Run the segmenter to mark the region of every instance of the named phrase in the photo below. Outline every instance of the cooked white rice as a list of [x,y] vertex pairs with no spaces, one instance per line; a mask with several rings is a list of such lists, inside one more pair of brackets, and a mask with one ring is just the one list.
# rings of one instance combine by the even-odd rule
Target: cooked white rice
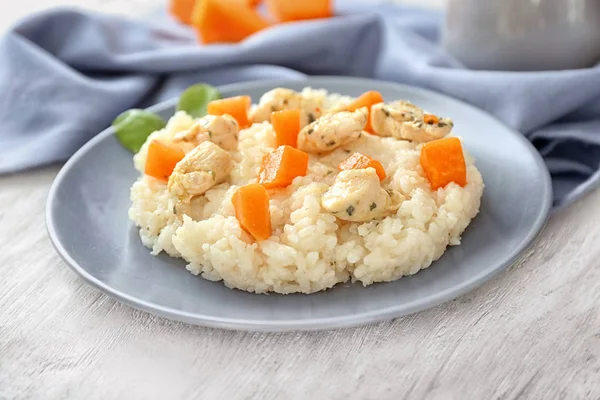
[[[367,285],[377,282],[392,281],[426,268],[443,254],[448,245],[458,245],[463,231],[478,212],[484,186],[479,172],[466,152],[468,184],[463,188],[453,183],[433,192],[419,162],[421,144],[365,134],[358,140],[319,159],[311,154],[307,176],[296,178],[288,188],[270,191],[270,205],[273,233],[269,239],[258,243],[241,228],[235,216],[230,196],[241,186],[256,182],[262,156],[275,147],[275,135],[269,123],[261,123],[240,132],[238,152],[233,154],[236,166],[228,182],[217,186],[193,201],[193,215],[179,218],[173,213],[173,202],[166,189],[166,184],[142,174],[131,188],[132,205],[128,215],[140,228],[141,241],[156,255],[163,251],[174,257],[181,257],[188,262],[187,268],[191,273],[212,281],[222,280],[229,287],[258,293],[275,292],[287,294],[295,292],[312,293],[351,280]],[[341,221],[321,208],[321,197],[334,180],[338,164],[354,151],[369,155],[381,162],[388,175],[383,187],[399,191],[406,199],[395,214],[382,220],[363,223]],[[153,139],[169,140],[178,132],[191,126],[195,120],[183,112],[179,112],[170,119],[166,128],[151,135],[147,142]],[[353,99],[319,90],[305,89],[304,92],[321,98],[325,108],[348,102]],[[143,171],[147,150],[147,143],[134,158],[136,169]]]

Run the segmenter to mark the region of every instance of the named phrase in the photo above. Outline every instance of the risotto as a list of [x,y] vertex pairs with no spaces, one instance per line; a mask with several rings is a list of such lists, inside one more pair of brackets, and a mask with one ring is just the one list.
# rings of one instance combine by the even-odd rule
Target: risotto
[[[188,272],[212,281],[222,281],[226,286],[256,293],[314,293],[350,281],[368,285],[378,282],[393,281],[428,267],[450,246],[459,245],[462,233],[479,210],[484,184],[473,160],[459,145],[441,158],[438,153],[453,146],[442,145],[438,150],[432,145],[447,139],[453,125],[451,120],[427,114],[409,102],[398,102],[361,105],[356,99],[307,88],[300,92],[278,89],[267,93],[241,117],[234,106],[229,113],[209,112],[210,116],[195,119],[180,110],[171,118],[164,129],[154,132],[134,157],[134,165],[142,173],[131,189],[130,219],[138,226],[142,242],[155,256],[161,252],[186,260]],[[174,168],[161,175],[151,164],[152,146],[158,142],[172,150]],[[287,110],[293,127],[297,120],[298,128],[285,128],[285,121],[276,123],[272,113]],[[438,165],[455,170],[447,174]]]

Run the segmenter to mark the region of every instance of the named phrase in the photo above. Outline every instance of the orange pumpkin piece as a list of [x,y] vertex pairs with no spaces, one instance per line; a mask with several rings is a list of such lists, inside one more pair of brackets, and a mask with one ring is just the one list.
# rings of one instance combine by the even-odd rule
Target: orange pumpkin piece
[[235,214],[242,228],[246,231],[258,241],[267,240],[272,234],[269,204],[269,196],[266,189],[262,185],[256,184],[249,184],[238,189],[233,195],[231,200],[235,210]]
[[367,107],[369,111],[369,115],[367,119],[367,123],[364,130],[372,134],[374,133],[371,123],[370,119],[370,115],[371,107],[376,104],[381,103],[384,101],[382,94],[376,91],[367,91],[353,101],[348,107],[348,111],[352,112],[363,107]]
[[247,128],[250,124],[248,117],[248,112],[251,105],[251,98],[248,96],[238,96],[216,100],[209,102],[207,106],[207,111],[209,115],[221,115],[228,114],[237,120],[240,127],[240,129]]
[[447,185],[448,183],[453,182],[461,186],[467,185],[466,170],[466,165],[460,140],[455,137],[449,137],[429,142],[423,145],[420,158],[420,163],[430,183],[432,190],[436,190]]
[[177,163],[185,157],[185,153],[178,148],[161,142],[157,140],[153,140],[149,145],[147,155],[145,166],[145,174],[160,180],[167,181],[172,173]]
[[386,173],[384,168],[381,163],[363,154],[356,152],[343,161],[337,166],[340,171],[354,169],[363,169],[371,167],[374,168],[380,180],[383,181],[386,177]]
[[287,145],[283,145],[271,152],[263,156],[261,167],[259,174],[259,183],[269,189],[286,187],[291,184],[294,178],[300,176],[305,176],[308,168],[309,155],[302,151]]
[[257,2],[252,0],[252,4],[247,0],[197,0],[192,15],[192,24],[197,30],[200,41],[205,44],[216,43],[236,43],[257,32],[269,26],[269,24],[251,5]]
[[300,110],[283,110],[274,112],[271,115],[271,122],[276,135],[277,146],[287,145],[296,148],[297,146],[297,138],[300,131]]
[[[192,15],[196,0],[170,0],[169,9],[170,14],[176,18],[179,21],[190,26],[192,22]],[[197,1],[203,1],[199,0]]]
[[267,0],[266,4],[269,11],[278,21],[283,22],[322,18],[327,18],[333,16],[332,7],[333,0],[310,0],[306,1],[284,0]]

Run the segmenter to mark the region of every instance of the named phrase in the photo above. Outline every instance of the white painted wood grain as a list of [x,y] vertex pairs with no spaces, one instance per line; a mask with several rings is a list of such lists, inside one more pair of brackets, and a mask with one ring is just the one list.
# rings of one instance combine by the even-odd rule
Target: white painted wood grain
[[315,333],[258,334],[215,330],[173,322],[124,306],[87,286],[72,273],[54,252],[45,231],[43,210],[48,188],[58,168],[0,178],[0,239],[3,243],[0,255],[0,399],[196,399],[521,399],[600,399],[600,190],[565,211],[554,216],[538,242],[523,261],[475,291],[452,302],[418,314],[365,327]]
[[166,320],[126,307],[85,285],[69,270],[52,249],[44,226],[44,206],[49,187],[58,169],[54,167],[0,178],[0,399],[335,399],[600,399],[600,190],[555,216],[526,258],[482,287],[454,301],[415,315],[364,327],[315,333],[257,334],[206,329]]

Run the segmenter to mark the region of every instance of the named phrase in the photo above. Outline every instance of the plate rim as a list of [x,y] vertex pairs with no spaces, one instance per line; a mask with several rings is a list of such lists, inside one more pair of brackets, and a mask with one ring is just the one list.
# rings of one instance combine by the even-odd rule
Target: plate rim
[[[352,327],[373,323],[408,315],[431,308],[457,298],[467,293],[486,282],[518,261],[535,242],[547,224],[552,205],[552,184],[550,174],[540,154],[525,136],[509,127],[488,112],[456,98],[440,93],[414,86],[376,79],[324,75],[326,76],[307,76],[300,79],[282,79],[247,81],[218,86],[220,91],[242,91],[261,86],[283,86],[304,81],[311,86],[335,83],[340,84],[362,84],[367,86],[373,82],[392,86],[396,89],[440,98],[458,103],[474,112],[483,113],[492,118],[525,145],[533,156],[536,164],[543,173],[542,181],[544,196],[540,212],[525,239],[509,255],[506,261],[499,267],[466,280],[460,284],[433,294],[425,298],[421,297],[410,302],[371,311],[346,316],[304,319],[276,320],[264,320],[260,321],[235,318],[223,318],[182,311],[136,298],[113,288],[97,279],[72,258],[58,238],[56,223],[52,211],[55,205],[56,194],[68,171],[97,144],[113,133],[113,129],[110,125],[87,142],[73,154],[61,168],[51,185],[48,195],[45,210],[46,228],[54,249],[70,268],[86,283],[116,300],[137,309],[172,320],[213,328],[264,332],[311,331]],[[177,97],[150,106],[145,110],[156,111],[171,107],[177,102]]]

